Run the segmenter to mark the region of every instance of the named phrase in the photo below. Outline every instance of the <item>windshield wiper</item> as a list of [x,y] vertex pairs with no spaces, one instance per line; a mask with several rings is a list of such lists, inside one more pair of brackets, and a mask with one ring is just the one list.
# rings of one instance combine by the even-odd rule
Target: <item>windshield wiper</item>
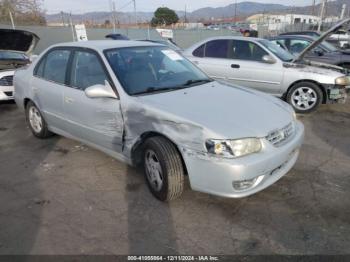
[[159,88],[153,87],[149,87],[144,90],[139,92],[132,93],[131,95],[138,95],[154,93],[163,92],[174,90],[177,90],[181,88],[177,87],[173,87]]
[[208,79],[197,79],[195,80],[188,80],[185,84],[181,85],[185,87],[191,86],[195,84],[206,83],[212,82],[214,80]]
[[153,87],[149,87],[142,91],[133,93],[130,95],[138,95],[155,93],[164,92],[168,91],[179,90],[183,89],[188,88],[196,84],[212,82],[214,80],[208,79],[198,79],[194,80],[189,80],[185,83],[183,85],[168,87],[161,88]]

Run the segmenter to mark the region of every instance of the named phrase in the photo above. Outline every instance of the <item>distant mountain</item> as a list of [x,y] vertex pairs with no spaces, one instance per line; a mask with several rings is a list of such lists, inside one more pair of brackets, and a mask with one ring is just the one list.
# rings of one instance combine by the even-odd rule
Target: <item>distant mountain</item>
[[[312,6],[296,7],[288,6],[280,4],[267,4],[252,2],[242,2],[237,4],[236,10],[238,17],[247,16],[258,13],[290,13],[290,12],[302,14],[309,14],[313,13],[318,16],[321,4],[318,4],[313,10]],[[227,6],[215,8],[208,7],[199,9],[189,13],[187,13],[187,17],[189,21],[197,21],[202,19],[206,20],[231,17],[234,17],[235,11],[235,4],[231,4]],[[72,17],[73,22],[89,21],[93,23],[103,23],[107,20],[112,21],[112,16],[111,12],[88,12],[90,13],[78,14],[73,14]],[[340,14],[340,11],[343,4],[347,4],[348,10],[350,9],[350,5],[349,0],[337,0],[333,1],[328,1],[326,14],[335,16]],[[122,24],[135,22],[134,12],[117,12],[117,21]],[[153,12],[137,12],[137,18],[138,22],[147,22],[151,20],[153,16]],[[56,14],[52,14],[46,15],[46,18],[49,23],[57,23],[62,22],[62,17],[60,13]],[[177,11],[178,17],[183,18],[185,15],[184,11]],[[68,14],[64,13],[64,18],[67,24],[68,21]]]
[[[237,4],[236,13],[241,16],[252,14],[263,12],[269,12],[279,10],[284,10],[290,8],[290,7],[284,5],[276,4],[265,4],[253,2],[242,2]],[[214,18],[233,17],[235,13],[235,4],[231,4],[224,7],[212,8],[208,7],[199,9],[188,15],[192,19],[200,19],[205,18],[207,19]]]

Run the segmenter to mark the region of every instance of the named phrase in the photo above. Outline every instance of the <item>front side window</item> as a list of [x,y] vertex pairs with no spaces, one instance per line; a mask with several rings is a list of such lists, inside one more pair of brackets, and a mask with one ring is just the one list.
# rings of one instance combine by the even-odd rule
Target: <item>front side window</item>
[[183,89],[211,81],[206,75],[190,62],[178,53],[166,47],[156,46],[151,46],[147,47],[132,47],[115,49],[104,51],[110,65],[125,91],[130,95],[134,95],[159,92]]
[[235,40],[234,40],[232,44],[232,58],[235,59],[245,60],[254,61],[263,61],[262,57],[266,55],[268,55],[268,53],[255,43],[249,41]]
[[69,57],[71,52],[68,50],[63,50],[57,49],[59,50],[55,50],[51,51],[39,62],[35,75],[39,76],[47,80],[62,84],[65,84],[66,74]]
[[[294,56],[288,52],[288,51],[283,48],[281,48],[279,44],[275,44],[274,41],[263,40],[259,40],[259,43],[263,45],[266,48],[280,59],[285,62],[291,62],[294,58]],[[283,44],[285,44],[284,40],[276,40],[279,41],[283,41]]]
[[72,87],[84,90],[89,87],[98,84],[104,85],[106,80],[108,81],[107,75],[102,65],[100,60],[98,59],[97,55],[91,52],[81,51],[76,51],[73,59],[72,66],[72,70],[70,80],[70,84]]

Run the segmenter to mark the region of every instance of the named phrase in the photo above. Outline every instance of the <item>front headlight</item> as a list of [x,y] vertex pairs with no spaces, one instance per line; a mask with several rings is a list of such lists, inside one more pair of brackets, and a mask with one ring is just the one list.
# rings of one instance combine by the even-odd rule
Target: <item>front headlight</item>
[[233,158],[241,157],[247,155],[261,151],[262,147],[260,139],[256,138],[243,138],[245,139],[231,140],[219,140],[211,139],[206,141],[206,147],[209,153],[224,157]]
[[337,85],[345,86],[349,86],[350,84],[350,77],[342,76],[344,77],[340,77],[336,78],[335,83]]

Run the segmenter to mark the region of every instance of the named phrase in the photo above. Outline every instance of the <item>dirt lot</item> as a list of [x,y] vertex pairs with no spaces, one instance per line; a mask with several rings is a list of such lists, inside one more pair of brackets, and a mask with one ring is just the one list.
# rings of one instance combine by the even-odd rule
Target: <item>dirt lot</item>
[[56,136],[48,140],[39,140],[33,137],[26,126],[23,114],[18,111],[15,104],[0,104],[0,254],[190,254],[350,254],[350,102],[346,105],[324,106],[316,113],[301,118],[306,127],[306,140],[296,166],[288,175],[267,190],[245,199],[225,199],[191,191],[188,187],[182,198],[170,203],[161,203],[153,198],[146,187],[142,173],[99,152],[71,140]]

